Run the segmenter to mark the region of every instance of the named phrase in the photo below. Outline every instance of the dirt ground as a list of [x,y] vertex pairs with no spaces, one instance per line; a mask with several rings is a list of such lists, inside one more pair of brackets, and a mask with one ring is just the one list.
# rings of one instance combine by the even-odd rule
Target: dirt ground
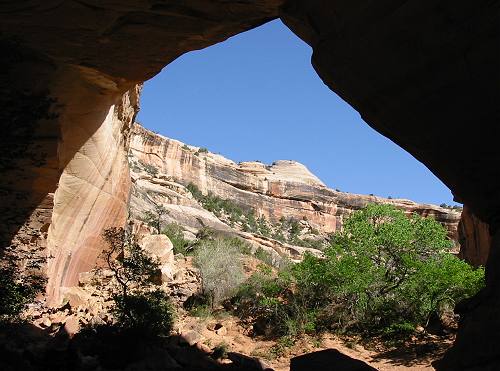
[[186,314],[180,317],[177,330],[180,334],[193,333],[197,334],[199,342],[213,350],[217,347],[221,347],[230,352],[235,352],[260,359],[267,365],[277,371],[290,370],[290,359],[305,354],[328,349],[334,349],[351,358],[360,360],[381,371],[412,370],[433,370],[431,362],[440,358],[443,353],[452,343],[453,338],[427,335],[412,339],[403,344],[394,345],[390,347],[372,339],[368,342],[352,338],[342,338],[329,334],[325,334],[318,338],[304,337],[294,343],[270,340],[251,336],[251,330],[240,323],[239,319],[225,313],[218,315],[213,315],[202,317],[192,317]]

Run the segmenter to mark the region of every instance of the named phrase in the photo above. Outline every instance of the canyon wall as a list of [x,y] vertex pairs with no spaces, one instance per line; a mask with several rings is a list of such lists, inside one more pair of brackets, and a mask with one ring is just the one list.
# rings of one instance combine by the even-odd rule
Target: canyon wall
[[467,206],[465,206],[462,213],[460,222],[458,226],[458,233],[460,248],[459,257],[463,259],[474,266],[486,266],[491,246],[492,240],[490,233],[488,224],[482,221],[476,216],[471,211]]
[[[129,132],[138,110],[140,88],[137,86],[123,95],[117,103],[110,106],[103,119],[103,111],[89,111],[77,104],[67,104],[61,111],[65,116],[63,122],[71,125],[63,125],[62,141],[59,147],[59,159],[66,164],[60,178],[54,197],[54,205],[50,227],[48,233],[48,251],[50,258],[48,264],[48,303],[57,304],[61,287],[78,285],[78,274],[92,269],[104,247],[101,233],[107,227],[124,225],[127,217],[130,186],[130,178],[126,154],[128,147]],[[79,103],[87,98],[88,89],[85,85],[79,92],[75,98]]]
[[[420,204],[409,200],[399,199],[390,199],[374,196],[353,194],[334,190],[327,187],[303,165],[294,161],[282,160],[269,165],[258,162],[246,162],[236,163],[220,155],[212,153],[154,133],[135,123],[131,136],[129,160],[132,165],[133,184],[138,193],[148,193],[161,186],[162,182],[158,177],[165,177],[165,182],[164,199],[157,198],[156,202],[163,204],[188,204],[183,188],[190,183],[194,184],[205,194],[211,193],[223,199],[227,199],[244,208],[250,208],[256,211],[257,217],[262,216],[275,223],[284,218],[306,221],[310,228],[325,234],[331,233],[341,228],[344,218],[352,212],[372,203],[390,204],[402,209],[408,214],[416,213],[423,216],[432,216],[447,228],[450,238],[457,242],[457,228],[460,218],[459,211],[428,204]],[[152,167],[158,171],[158,175],[154,176],[143,171],[134,172],[142,167]],[[139,215],[152,206],[148,205],[133,207]]]

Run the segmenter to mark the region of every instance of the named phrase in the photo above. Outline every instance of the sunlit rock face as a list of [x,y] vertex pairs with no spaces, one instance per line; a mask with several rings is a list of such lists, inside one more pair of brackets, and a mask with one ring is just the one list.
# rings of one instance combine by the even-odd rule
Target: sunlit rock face
[[[326,234],[333,232],[341,228],[343,221],[352,211],[357,210],[372,202],[390,204],[402,209],[409,214],[416,213],[423,216],[432,216],[448,229],[450,237],[456,241],[457,226],[460,218],[460,212],[428,204],[421,204],[408,200],[383,198],[374,196],[353,194],[334,190],[327,187],[301,163],[282,160],[269,165],[258,162],[246,162],[236,163],[220,155],[202,151],[197,147],[189,146],[179,141],[164,137],[135,124],[131,135],[129,160],[142,165],[151,166],[158,170],[159,174],[167,176],[168,181],[146,176],[133,176],[135,188],[139,193],[151,195],[155,192],[165,196],[156,200],[160,203],[168,203],[188,206],[191,202],[183,186],[193,183],[205,194],[211,193],[221,198],[230,200],[244,208],[255,210],[256,214],[274,222],[284,217],[307,221],[312,228]],[[137,205],[133,207],[139,214],[152,206],[137,201]]]
[[492,240],[489,229],[489,226],[474,215],[467,206],[465,206],[462,213],[460,222],[458,226],[458,231],[460,246],[460,251],[459,256],[466,261],[475,266],[485,266],[487,262]]
[[[105,246],[101,236],[103,229],[112,226],[123,226],[126,220],[130,180],[126,155],[129,131],[138,110],[139,87],[125,93],[118,103],[112,105],[106,114],[99,110],[82,110],[78,104],[68,104],[61,113],[65,116],[63,122],[70,125],[63,125],[62,142],[59,147],[59,155],[61,160],[67,163],[59,180],[59,184],[54,196],[54,206],[48,238],[50,259],[48,266],[49,283],[47,289],[49,303],[56,303],[59,299],[58,293],[61,287],[76,286],[78,282],[78,274],[93,269],[99,255]],[[81,90],[77,89],[72,91],[82,91],[74,99],[81,102],[88,98],[88,90],[85,85]]]
[[[66,215],[79,211],[62,211],[79,197],[87,198],[87,216],[101,220],[104,208],[98,213],[101,192],[86,191],[79,196],[76,178],[95,179],[96,187],[110,193],[104,204],[125,205],[126,193],[122,181],[106,178],[107,174],[128,183],[126,165],[103,166],[102,176],[91,176],[97,160],[84,161],[79,154],[95,134],[107,139],[97,143],[99,148],[115,132],[111,110],[128,90],[159,72],[166,65],[183,53],[208,46],[278,17],[313,48],[312,64],[325,83],[354,107],[373,128],[391,139],[429,167],[476,216],[489,226],[492,241],[487,266],[488,288],[470,305],[454,348],[438,367],[450,370],[481,369],[499,369],[500,350],[495,339],[499,332],[500,282],[499,228],[500,224],[500,151],[498,139],[500,68],[499,1],[407,1],[403,2],[298,0],[220,1],[88,1],[70,2],[36,1],[5,1],[0,4],[0,12],[4,15],[0,24],[0,69],[2,140],[0,191],[0,228],[2,245],[9,244],[16,232],[32,223],[33,212],[51,199],[46,196],[56,191],[60,175],[64,171],[60,192],[56,192],[54,211],[47,243],[58,257],[50,268],[50,292],[57,297],[57,287],[72,281],[80,259],[88,260],[84,249],[94,248],[77,241],[95,241],[106,223],[97,222],[89,228],[82,224],[81,232],[69,231],[72,238],[61,244],[64,226],[71,226]],[[115,145],[111,140],[109,147],[110,164],[120,162],[115,155]],[[40,235],[34,239],[45,239],[45,223],[35,221]],[[87,91],[85,99],[77,100],[82,88]],[[50,211],[44,210],[42,218],[50,219]],[[121,221],[121,212],[116,211],[117,221]],[[69,114],[80,110],[79,118]],[[127,139],[114,137],[119,144]]]

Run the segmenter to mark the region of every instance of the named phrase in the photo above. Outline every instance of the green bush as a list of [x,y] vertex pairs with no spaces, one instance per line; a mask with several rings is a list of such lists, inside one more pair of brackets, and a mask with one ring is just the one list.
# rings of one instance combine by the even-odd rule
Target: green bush
[[37,294],[42,293],[45,287],[46,280],[42,275],[36,274],[24,274],[19,268],[12,266],[0,267],[0,322],[16,320],[28,304],[34,300]]
[[113,279],[117,282],[118,291],[111,295],[114,305],[113,312],[117,325],[124,329],[128,329],[140,332],[146,335],[157,335],[168,334],[172,327],[174,315],[173,308],[166,293],[160,289],[153,287],[159,274],[159,262],[147,254],[138,244],[133,236],[122,228],[110,228],[104,231],[103,236],[109,247],[103,254],[109,269],[113,272]]
[[138,162],[143,168],[147,173],[154,177],[155,177],[158,175],[159,169],[153,165],[146,163],[140,160],[138,160]]
[[225,242],[230,245],[237,249],[241,254],[250,255],[251,255],[252,248],[250,244],[241,238],[237,237],[224,237]]
[[184,238],[183,230],[181,226],[175,223],[167,224],[163,230],[163,234],[165,234],[169,238],[173,245],[173,250],[174,254],[179,254],[188,255],[190,252],[191,242]]
[[295,241],[297,246],[312,248],[318,250],[323,250],[328,247],[328,243],[325,240],[321,239],[306,238],[300,239],[297,238]]
[[236,314],[246,320],[250,320],[254,322],[254,332],[259,335],[275,336],[279,337],[292,335],[294,336],[299,333],[297,322],[303,317],[302,313],[297,313],[297,310],[303,312],[301,306],[295,305],[294,297],[291,290],[289,279],[283,273],[277,276],[273,275],[270,267],[261,265],[258,272],[254,273],[246,282],[241,285],[236,293],[231,300],[236,309]]
[[239,311],[245,317],[252,318],[258,323],[266,322],[271,325],[274,334],[281,336],[321,330],[347,331],[386,334],[407,332],[419,325],[425,326],[432,314],[440,315],[447,310],[452,310],[456,303],[477,293],[484,286],[484,270],[473,268],[449,253],[452,243],[446,238],[446,230],[432,218],[423,218],[417,215],[409,216],[389,205],[368,205],[365,209],[355,212],[345,222],[343,231],[332,236],[332,245],[325,252],[325,258],[319,258],[306,253],[303,261],[280,273],[277,278],[261,276],[252,277],[239,292],[236,299],[240,308],[252,308]]
[[259,259],[261,261],[266,264],[270,266],[273,266],[274,260],[272,254],[267,251],[266,252],[263,248],[259,246],[256,250],[254,254],[255,258]]
[[145,212],[142,219],[148,226],[154,227],[159,235],[161,232],[165,216],[169,214],[169,211],[162,205],[157,205],[156,203],[152,209]]
[[27,305],[35,300],[36,296],[45,290],[46,278],[43,272],[47,259],[43,251],[34,251],[29,249],[25,249],[20,245],[14,244],[1,249],[0,260],[0,322],[14,322],[20,320],[20,316]]
[[193,196],[197,201],[199,201],[203,200],[204,195],[194,183],[189,183],[186,187],[186,188]]
[[231,296],[240,283],[244,280],[243,266],[239,247],[229,243],[227,240],[219,239],[202,241],[197,248],[195,254],[195,265],[199,268],[202,282],[202,291],[209,299],[209,304],[213,307]]
[[[327,244],[325,241],[313,239],[300,238],[301,227],[300,222],[293,218],[286,218],[282,217],[278,223],[273,223],[263,216],[257,217],[254,209],[246,209],[241,207],[230,200],[220,198],[209,192],[206,196],[203,194],[196,185],[190,182],[186,188],[190,191],[194,198],[207,210],[213,213],[218,217],[226,216],[229,220],[229,224],[233,227],[235,223],[241,223],[243,231],[257,234],[299,246],[308,247],[323,250]],[[318,231],[313,230],[312,232],[318,235]]]
[[115,304],[113,311],[117,319],[117,324],[123,328],[138,331],[146,335],[168,335],[172,328],[174,320],[174,309],[167,294],[162,289],[156,289],[152,291],[136,292],[126,295],[118,294],[113,297]]
[[195,184],[189,183],[186,188],[190,191],[194,198],[207,210],[214,213],[216,216],[220,217],[223,212],[229,215],[230,220],[234,221],[238,221],[244,213],[243,209],[231,201],[229,200],[223,199],[209,192],[208,195],[204,195]]

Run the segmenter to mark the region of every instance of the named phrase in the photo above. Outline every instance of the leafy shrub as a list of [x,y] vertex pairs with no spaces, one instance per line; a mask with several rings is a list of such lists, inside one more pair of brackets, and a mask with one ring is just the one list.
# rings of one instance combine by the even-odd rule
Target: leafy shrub
[[222,342],[214,348],[211,357],[214,359],[222,359],[227,358],[229,347],[226,342]]
[[161,233],[162,227],[164,221],[164,217],[170,212],[162,205],[154,205],[153,209],[145,212],[143,217],[143,221],[148,225],[156,229],[156,231],[159,235]]
[[204,195],[194,183],[189,183],[186,187],[186,188],[193,196],[197,201],[201,201],[203,199]]
[[243,226],[243,230],[247,232],[257,232],[259,227],[258,226],[257,221],[255,217],[255,213],[252,211],[245,214],[245,222]]
[[240,283],[244,280],[244,274],[240,251],[236,246],[230,244],[225,240],[219,239],[203,241],[197,248],[195,254],[195,262],[200,271],[202,283],[202,290],[207,296],[212,307],[231,296]]
[[148,335],[168,335],[172,328],[174,319],[174,309],[166,292],[160,289],[156,289],[152,291],[136,292],[126,295],[118,294],[113,297],[115,304],[113,312],[117,318],[117,324],[123,328],[135,330]]
[[463,207],[459,205],[449,205],[445,203],[441,203],[439,206],[443,208],[446,208],[451,210],[462,211],[463,209]]
[[274,260],[271,254],[263,249],[259,246],[255,252],[254,255],[256,258],[270,266],[274,266],[273,265]]
[[43,276],[36,274],[25,275],[16,267],[10,266],[0,267],[0,322],[16,320],[17,318],[29,303],[33,301],[38,293],[43,292],[45,286],[46,280]]
[[155,177],[158,175],[159,169],[153,165],[146,163],[140,160],[138,160],[138,162],[143,168],[147,173],[154,177]]
[[[186,188],[190,191],[194,198],[207,210],[213,213],[218,217],[227,216],[231,226],[238,222],[242,224],[243,231],[257,234],[299,246],[315,248],[323,250],[327,244],[323,241],[319,240],[299,238],[301,227],[300,222],[293,218],[281,218],[279,223],[272,223],[263,216],[257,217],[254,209],[244,209],[230,200],[220,198],[209,192],[206,196],[203,194],[196,185],[190,182]],[[316,234],[319,232],[313,230]]]
[[226,243],[232,246],[236,249],[242,254],[249,255],[251,254],[252,248],[250,244],[242,239],[243,238],[235,237],[224,237],[225,243]]
[[296,307],[292,305],[288,299],[292,298],[288,279],[282,275],[274,276],[271,269],[267,266],[259,266],[259,271],[253,274],[246,282],[241,285],[236,293],[232,298],[232,302],[235,306],[237,315],[244,319],[252,320],[254,323],[254,332],[259,335],[276,336],[280,337],[292,334],[297,335],[295,322],[299,316],[295,311]]
[[328,244],[325,240],[321,239],[305,238],[301,239],[296,239],[295,241],[298,246],[316,249],[319,250],[324,250],[328,245]]
[[163,234],[165,234],[169,238],[173,245],[173,250],[174,254],[181,254],[186,255],[190,253],[190,249],[191,243],[184,238],[183,230],[181,226],[175,223],[167,224],[163,230]]
[[159,273],[159,262],[146,253],[129,233],[122,228],[111,228],[104,231],[103,236],[109,247],[104,253],[105,260],[109,268],[113,273],[113,277],[118,285],[118,292],[114,293],[111,297],[115,304],[113,310],[118,325],[125,329],[131,329],[149,335],[168,334],[172,326],[174,313],[168,297],[165,292],[159,289],[151,289]]
[[391,334],[405,332],[419,325],[426,325],[431,315],[452,309],[457,302],[473,295],[484,285],[484,270],[473,268],[448,252],[452,242],[446,238],[446,230],[433,219],[415,215],[408,217],[401,211],[389,205],[369,205],[364,209],[353,213],[344,225],[344,231],[334,235],[331,247],[326,250],[324,258],[318,258],[306,253],[303,261],[280,273],[277,278],[260,274],[251,278],[243,285],[235,299],[242,317],[252,318],[258,323],[264,322],[271,326],[273,334],[281,336],[327,329],[338,331],[347,331]]
[[42,267],[46,264],[47,258],[43,253],[24,248],[20,245],[14,244],[1,249],[0,260],[0,322],[11,322],[19,320],[22,312],[30,302],[33,302],[38,294],[44,291],[46,282],[46,278],[42,271]]
[[210,192],[205,196],[194,183],[189,183],[186,188],[190,191],[194,198],[207,210],[213,213],[218,217],[221,217],[223,213],[227,214],[231,222],[235,222],[240,221],[242,217],[245,213],[243,209],[239,206],[230,200],[223,199],[217,196]]
[[203,147],[200,147],[198,151],[200,153],[207,153],[209,152],[207,148]]

